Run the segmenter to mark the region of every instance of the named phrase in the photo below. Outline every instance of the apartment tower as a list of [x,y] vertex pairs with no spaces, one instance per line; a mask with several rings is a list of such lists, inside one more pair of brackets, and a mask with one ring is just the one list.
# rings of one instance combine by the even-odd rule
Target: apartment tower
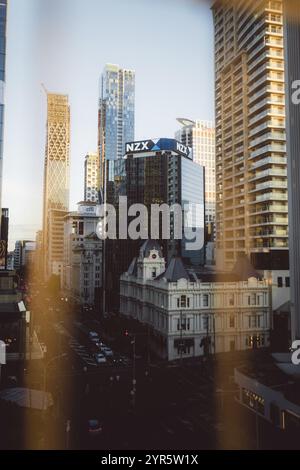
[[299,158],[300,152],[300,137],[299,133],[300,127],[300,52],[300,12],[298,0],[290,0],[286,4],[285,38],[286,76],[287,129],[288,170],[289,192],[289,234],[290,256],[291,292],[291,325],[292,339],[300,339],[300,228],[300,162]]
[[256,268],[261,270],[288,269],[288,211],[287,188],[287,167],[285,121],[284,51],[283,36],[283,0],[218,0],[212,5],[215,34],[215,98],[216,120],[216,213],[217,265],[225,269],[232,268],[238,257],[243,254],[247,254]]
[[99,158],[98,153],[88,153],[85,158],[84,171],[84,200],[88,202],[98,202],[99,198]]

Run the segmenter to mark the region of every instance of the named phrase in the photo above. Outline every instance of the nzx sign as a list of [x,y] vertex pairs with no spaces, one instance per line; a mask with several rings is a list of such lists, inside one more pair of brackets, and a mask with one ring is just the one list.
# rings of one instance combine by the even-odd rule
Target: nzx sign
[[174,139],[162,138],[160,139],[154,139],[127,143],[125,150],[126,154],[135,153],[151,152],[164,151],[172,151],[185,156],[188,157],[190,153],[190,149],[186,146]]
[[151,140],[145,140],[147,141],[143,141],[128,143],[126,145],[126,153],[136,153],[148,151],[151,151],[154,146],[154,142]]

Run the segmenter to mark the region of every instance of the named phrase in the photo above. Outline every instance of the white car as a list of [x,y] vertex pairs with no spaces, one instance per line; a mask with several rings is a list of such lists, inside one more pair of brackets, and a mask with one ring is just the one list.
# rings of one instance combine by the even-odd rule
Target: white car
[[93,331],[89,332],[89,337],[90,341],[94,342],[98,342],[100,341],[98,333],[97,333]]
[[102,345],[101,350],[104,354],[107,357],[111,357],[113,356],[113,352],[110,348],[106,346],[103,346]]
[[94,356],[95,360],[98,364],[105,363],[106,363],[106,356],[105,358],[104,354],[100,353],[96,353]]

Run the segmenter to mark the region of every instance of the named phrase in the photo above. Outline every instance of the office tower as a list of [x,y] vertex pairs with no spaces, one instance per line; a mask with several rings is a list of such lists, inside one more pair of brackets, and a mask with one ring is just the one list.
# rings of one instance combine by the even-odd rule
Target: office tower
[[15,242],[14,257],[14,261],[13,265],[15,270],[19,270],[25,267],[25,265],[32,264],[33,258],[32,254],[35,252],[36,248],[36,243],[35,241],[23,240],[19,240]]
[[99,198],[99,157],[97,153],[88,153],[85,158],[84,171],[84,200],[91,202],[98,202]]
[[207,235],[206,240],[209,241],[214,241],[214,235],[216,200],[215,149],[215,128],[213,122],[200,120],[194,121],[179,118],[178,121],[181,125],[181,129],[176,132],[176,139],[185,145],[191,147],[193,151],[193,161],[201,165],[205,168],[205,219]]
[[217,263],[222,268],[230,269],[238,257],[245,253],[250,256],[255,267],[261,270],[288,269],[288,260],[287,169],[285,121],[285,104],[282,0],[258,0],[254,1],[238,0],[234,2],[227,0],[217,0],[213,6],[215,37],[215,81],[216,135],[216,192],[217,196],[216,211]]
[[100,160],[100,185],[103,189],[104,178],[105,160],[114,160],[123,157],[125,152],[125,143],[134,140],[135,117],[134,111],[135,109],[135,73],[134,71],[121,68],[117,65],[107,64],[101,77],[100,84],[99,116],[98,131],[98,140]]
[[3,157],[3,148],[4,126],[4,110],[5,106],[4,101],[5,88],[6,72],[6,35],[7,13],[7,0],[1,0],[0,5],[0,209],[2,206],[2,179]]
[[[204,251],[203,247],[204,237],[204,168],[192,161],[189,148],[175,140],[162,138],[149,141],[126,143],[126,152],[124,158],[114,162],[114,184],[110,181],[107,201],[115,206],[117,214],[120,214],[119,196],[126,196],[128,209],[135,204],[142,204],[148,210],[148,237],[151,238],[151,231],[152,225],[151,214],[152,206],[165,204],[170,207],[174,204],[181,205],[182,220],[181,239],[175,239],[175,213],[170,213],[170,235],[166,240],[162,232],[164,220],[160,219],[157,239],[163,248],[167,261],[176,256],[182,257],[186,264],[198,266],[204,264]],[[128,235],[126,239],[121,239],[117,232],[117,240],[106,240],[107,249],[105,258],[107,281],[106,286],[107,304],[110,311],[117,310],[120,275],[126,271],[131,261],[136,255],[143,240],[132,240]],[[197,232],[198,238],[202,237],[201,247],[195,250],[187,249],[186,240],[182,235],[184,231],[191,240],[191,232]],[[131,221],[136,217],[128,217],[126,231]]]
[[68,212],[64,210],[56,209],[48,209],[48,216],[46,224],[46,232],[48,235],[47,251],[48,271],[48,277],[52,275],[60,276],[61,277],[63,273],[64,249],[64,219]]
[[300,79],[300,18],[299,1],[291,0],[285,4],[286,10],[285,47],[286,69],[286,80],[287,128],[288,173],[289,201],[289,235],[290,257],[291,293],[291,319],[292,339],[300,338],[300,268],[299,264],[300,256],[300,163],[299,159],[300,151],[300,85],[298,80]]
[[68,96],[64,95],[47,93],[47,100],[48,107],[47,112],[47,125],[46,148],[44,175],[44,195],[43,218],[43,241],[44,273],[46,280],[52,274],[57,274],[61,272],[63,261],[63,224],[62,220],[69,207],[69,182],[70,160],[69,152],[70,148],[70,109],[68,101]]
[[96,202],[85,202],[78,203],[78,211],[68,213],[64,219],[64,263],[63,288],[69,297],[82,304],[99,305],[101,298],[102,274],[102,242],[96,234],[99,220]]

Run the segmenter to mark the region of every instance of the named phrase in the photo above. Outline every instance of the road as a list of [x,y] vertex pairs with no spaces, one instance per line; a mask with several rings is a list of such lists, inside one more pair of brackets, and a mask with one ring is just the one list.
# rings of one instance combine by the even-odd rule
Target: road
[[[235,387],[232,379],[234,367],[247,361],[247,354],[229,354],[215,358],[211,356],[206,362],[202,359],[194,358],[170,364],[148,355],[144,331],[130,325],[127,338],[123,335],[127,328],[123,321],[99,321],[93,317],[93,312],[70,311],[62,316],[60,311],[50,298],[45,315],[34,314],[48,351],[48,359],[65,354],[47,370],[47,390],[51,392],[55,401],[54,416],[44,424],[45,434],[33,447],[42,448],[103,449],[134,449],[178,450],[189,449],[255,449],[257,445],[256,423],[253,415],[246,411],[235,402]],[[111,347],[118,358],[123,357],[122,363],[109,362],[105,365],[96,365],[92,355],[87,336],[83,333],[90,330],[98,332],[102,341]],[[264,422],[259,422],[259,444],[261,448],[279,448],[284,445],[281,433],[274,435]],[[23,385],[43,388],[43,363],[28,370]],[[98,419],[103,425],[103,433],[92,438],[87,431],[88,419]],[[133,357],[133,337],[137,338],[136,351],[139,358]],[[131,392],[136,388],[134,401]],[[68,420],[70,432],[66,432]]]

